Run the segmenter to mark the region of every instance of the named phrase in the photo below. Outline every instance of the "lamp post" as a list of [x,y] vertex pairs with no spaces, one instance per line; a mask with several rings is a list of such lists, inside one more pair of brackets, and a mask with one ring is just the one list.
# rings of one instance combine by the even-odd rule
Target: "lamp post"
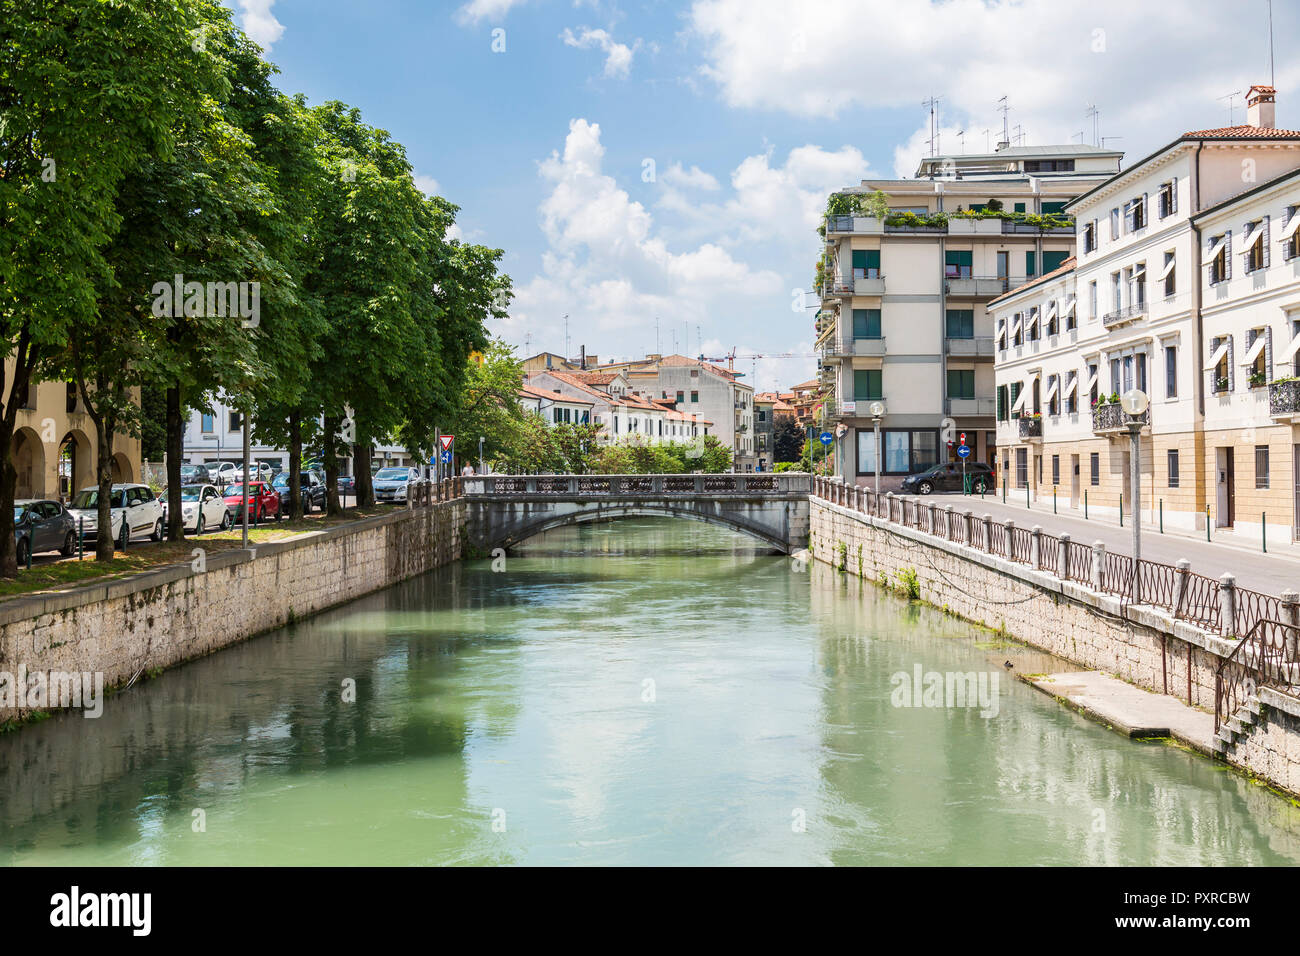
[[484,449],[485,437],[480,435],[478,446],[479,444],[479,455],[478,455],[480,463],[479,473],[484,474]]
[[880,457],[881,453],[880,438],[880,432],[881,418],[884,412],[884,405],[880,402],[873,402],[869,407],[873,422],[874,434],[874,451],[875,495],[876,507],[879,508],[880,483]]
[[1149,399],[1144,391],[1134,388],[1125,392],[1120,399],[1121,407],[1128,417],[1128,426],[1131,448],[1131,461],[1130,465],[1132,509],[1133,543],[1133,569],[1131,585],[1131,601],[1135,604],[1140,603],[1140,485],[1140,433],[1142,426],[1140,416],[1148,409]]

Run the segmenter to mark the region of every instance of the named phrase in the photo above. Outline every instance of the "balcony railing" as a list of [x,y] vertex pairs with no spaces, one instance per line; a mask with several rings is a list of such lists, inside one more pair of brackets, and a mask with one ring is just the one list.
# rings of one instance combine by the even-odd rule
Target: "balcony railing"
[[974,338],[947,338],[948,354],[955,356],[993,356],[995,349],[993,337],[976,337]]
[[994,416],[996,408],[995,398],[948,398],[946,402],[946,414],[953,416]]
[[1131,421],[1139,421],[1144,425],[1150,425],[1150,412],[1149,408],[1135,419],[1126,414],[1121,405],[1115,402],[1095,405],[1092,410],[1093,431],[1097,434],[1106,434],[1127,432]]
[[1025,282],[1024,278],[989,276],[945,276],[945,291],[947,295],[954,296],[990,297],[1000,295]]
[[1042,421],[1041,417],[1031,417],[1023,416],[1018,419],[1018,425],[1019,437],[1023,440],[1038,439],[1042,439]]
[[1142,301],[1103,315],[1102,320],[1103,326],[1108,328],[1121,323],[1135,319],[1147,313],[1148,307],[1146,302]]
[[1291,419],[1300,418],[1300,378],[1269,383],[1269,401],[1270,415],[1275,418]]
[[824,298],[829,297],[856,295],[882,295],[885,290],[885,276],[877,274],[869,276],[864,275],[850,276],[841,275],[828,277],[824,284],[822,294]]
[[1074,224],[1056,227],[1042,227],[1028,223],[1003,220],[1001,231],[1003,235],[1023,234],[1057,236],[1074,236],[1076,229]]
[[833,364],[840,362],[845,358],[851,358],[855,356],[865,356],[878,357],[886,354],[886,337],[876,338],[858,338],[846,343],[833,342],[823,347],[820,351],[821,356],[824,363]]
[[878,219],[871,217],[845,216],[828,216],[826,222],[826,232],[827,238],[833,234],[880,235],[884,230],[883,223]]

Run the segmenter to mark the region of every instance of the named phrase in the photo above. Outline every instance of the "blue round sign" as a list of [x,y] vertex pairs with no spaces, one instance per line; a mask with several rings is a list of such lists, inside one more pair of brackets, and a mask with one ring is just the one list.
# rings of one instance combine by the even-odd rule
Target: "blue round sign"
[[832,433],[828,431],[823,431],[819,436],[820,442],[825,445],[829,445],[834,442],[834,437]]
[[964,459],[969,457],[971,453],[969,446],[963,445],[957,449],[957,453],[960,458]]

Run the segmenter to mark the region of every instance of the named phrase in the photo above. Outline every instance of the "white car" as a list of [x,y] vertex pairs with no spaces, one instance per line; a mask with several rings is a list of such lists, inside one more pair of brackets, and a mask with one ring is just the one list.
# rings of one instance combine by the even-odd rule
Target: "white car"
[[213,485],[223,487],[234,479],[241,469],[235,463],[227,461],[220,461],[206,464]]
[[204,484],[185,485],[181,489],[182,511],[182,524],[185,531],[200,534],[209,529],[227,530],[231,522],[231,517],[224,500],[218,489],[211,485]]
[[[111,488],[110,537],[118,543],[119,548],[124,549],[133,536],[147,536],[154,541],[160,541],[164,533],[164,523],[161,505],[147,486],[138,484],[113,484]],[[74,519],[79,521],[86,538],[97,538],[99,490],[96,486],[80,490],[67,508]]]
[[[254,462],[249,465],[252,472],[252,480],[270,481],[273,477],[273,469],[267,462]],[[233,473],[228,476],[222,475],[221,479],[225,484],[243,482],[243,467],[241,463],[233,467]]]

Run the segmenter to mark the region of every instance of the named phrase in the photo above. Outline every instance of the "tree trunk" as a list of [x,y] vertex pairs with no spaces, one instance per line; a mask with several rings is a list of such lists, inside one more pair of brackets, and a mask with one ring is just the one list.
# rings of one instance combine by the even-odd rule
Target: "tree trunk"
[[[115,544],[112,534],[111,512],[112,460],[112,430],[108,428],[102,416],[91,416],[95,424],[98,449],[96,467],[98,491],[96,553],[96,561],[106,561],[113,559]],[[123,519],[124,526],[129,519],[125,508]]]
[[[0,576],[13,579],[17,574],[16,542],[14,532],[14,513],[13,502],[15,498],[17,474],[12,458],[14,424],[8,408],[0,422],[0,447],[3,451],[0,457]],[[10,397],[11,405],[19,399]]]
[[166,389],[166,416],[165,425],[166,433],[168,516],[167,537],[169,541],[182,541],[184,537],[181,491],[181,469],[183,454],[183,429],[180,385],[172,385]]
[[322,448],[326,480],[327,506],[327,516],[338,516],[342,514],[338,492],[339,467],[336,452],[337,435],[340,423],[339,416],[326,415],[323,419],[323,435]]
[[374,493],[371,470],[371,461],[373,457],[373,444],[355,444],[353,460],[355,489],[358,507],[372,507],[375,503]]
[[301,517],[301,510],[302,495],[300,488],[301,478],[301,413],[297,410],[292,410],[289,417],[289,458],[290,518],[295,519]]

